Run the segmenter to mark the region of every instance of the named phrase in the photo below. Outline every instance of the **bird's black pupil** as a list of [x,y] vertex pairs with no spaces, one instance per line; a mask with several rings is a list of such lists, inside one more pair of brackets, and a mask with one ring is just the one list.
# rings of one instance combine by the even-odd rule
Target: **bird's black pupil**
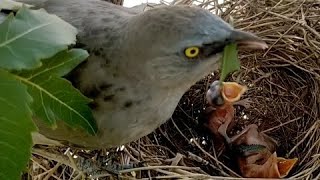
[[190,52],[191,54],[195,54],[196,52],[195,48],[194,50],[193,48]]

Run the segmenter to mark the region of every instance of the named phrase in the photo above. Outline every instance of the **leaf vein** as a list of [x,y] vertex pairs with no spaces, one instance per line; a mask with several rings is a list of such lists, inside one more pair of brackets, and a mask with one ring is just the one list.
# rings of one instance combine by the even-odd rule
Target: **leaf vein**
[[19,124],[14,121],[10,121],[10,120],[4,117],[0,117],[0,120],[4,121],[12,125],[16,125],[14,126],[19,127]]
[[10,159],[6,157],[0,156],[0,159],[4,160],[12,164],[13,166],[18,167],[18,165]]
[[1,145],[11,149],[14,151],[16,151],[16,153],[21,154],[21,151],[20,151],[13,146],[6,142],[2,141],[0,141],[0,147]]
[[17,139],[19,139],[23,141],[25,145],[26,144],[27,144],[26,140],[20,136],[17,135],[13,133],[6,131],[4,131],[0,129],[0,135],[1,133],[4,134],[9,135],[16,138]]
[[[21,58],[17,55],[16,54],[12,49],[10,46],[6,45],[7,46],[3,46],[7,48],[12,55],[18,59],[19,59]],[[20,62],[22,62],[21,60]]]
[[[51,24],[52,23],[54,22],[47,22],[49,23],[41,24],[30,29],[22,33],[21,33],[14,37],[10,39],[8,39],[2,43],[1,42],[0,47],[6,46],[8,44],[15,41],[16,40],[30,33],[30,32],[34,32],[32,31],[42,28]],[[9,29],[8,30],[9,32]]]
[[77,56],[69,60],[62,63],[57,64],[59,65],[53,66],[50,68],[48,68],[40,72],[33,75],[32,75],[28,78],[29,80],[41,75],[42,74],[43,74],[48,71],[59,68],[60,67],[70,62],[75,60],[76,59],[82,55],[78,55],[80,56]]
[[13,104],[9,102],[5,99],[1,97],[0,96],[0,101],[4,102],[5,103],[12,108],[17,109],[18,109],[17,106],[16,106]]
[[[47,109],[45,106],[43,98],[42,91],[40,91],[40,95],[41,103],[43,107],[45,114],[48,120],[51,121],[51,119],[48,114]],[[54,123],[54,120],[52,120],[52,123]]]
[[94,128],[91,125],[83,115],[82,115],[74,109],[64,102],[54,96],[49,92],[45,89],[38,85],[32,82],[27,79],[14,75],[15,77],[16,78],[29,85],[40,90],[41,91],[42,91],[51,98],[64,106],[75,114],[79,117],[85,121],[85,122],[90,128],[92,132],[95,132]]

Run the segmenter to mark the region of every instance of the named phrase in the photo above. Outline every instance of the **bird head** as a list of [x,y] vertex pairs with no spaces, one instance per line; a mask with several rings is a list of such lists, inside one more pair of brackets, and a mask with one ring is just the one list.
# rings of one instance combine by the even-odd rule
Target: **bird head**
[[215,81],[211,83],[208,90],[206,94],[206,96],[208,103],[212,106],[221,106],[225,104],[231,104],[231,105],[240,99],[242,95],[246,92],[247,88],[248,87],[239,84],[235,82],[225,82]]
[[123,38],[126,43],[122,46],[123,54],[132,59],[127,64],[134,64],[135,68],[130,70],[133,76],[142,76],[156,82],[160,86],[172,88],[176,86],[188,88],[194,83],[209,73],[217,69],[224,47],[231,43],[236,43],[240,46],[245,46],[251,48],[263,49],[268,46],[261,39],[250,33],[234,29],[219,17],[206,10],[197,7],[179,6],[168,6],[166,7],[154,8],[131,18],[125,27],[126,32]]

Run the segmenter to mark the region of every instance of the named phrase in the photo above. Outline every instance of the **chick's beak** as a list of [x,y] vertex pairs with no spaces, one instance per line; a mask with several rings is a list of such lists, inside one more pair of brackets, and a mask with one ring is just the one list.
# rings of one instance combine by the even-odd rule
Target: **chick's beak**
[[264,49],[268,48],[268,46],[262,39],[251,33],[242,31],[240,30],[233,30],[230,36],[234,43],[235,42],[236,42],[240,49]]
[[225,102],[232,103],[236,102],[236,101],[240,100],[241,96],[247,91],[247,87],[239,84],[235,82],[223,82],[222,90],[221,92],[222,96],[225,101]]
[[235,82],[223,82],[221,85],[219,81],[214,81],[210,86],[207,92],[206,97],[210,105],[215,106],[220,106],[226,103],[232,104],[233,103],[239,100],[243,94],[247,91],[247,87],[239,84]]
[[296,164],[298,160],[298,158],[291,159],[287,159],[280,157],[278,157],[277,160],[278,170],[280,174],[280,177],[283,178],[287,176],[292,169]]

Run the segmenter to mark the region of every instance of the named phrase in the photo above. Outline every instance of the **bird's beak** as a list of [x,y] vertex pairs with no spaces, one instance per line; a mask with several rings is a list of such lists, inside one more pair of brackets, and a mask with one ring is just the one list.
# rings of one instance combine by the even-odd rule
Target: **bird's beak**
[[297,162],[298,160],[298,158],[291,159],[287,159],[280,157],[278,157],[277,160],[278,170],[280,174],[280,177],[283,178],[287,176]]
[[219,81],[214,81],[210,86],[210,87],[207,92],[206,96],[208,101],[210,105],[216,106],[220,106],[226,103],[232,104],[233,103],[239,100],[243,94],[247,91],[247,87],[239,84],[235,82],[222,82],[222,86],[221,86]]
[[223,98],[225,102],[229,103],[233,103],[239,100],[243,94],[247,91],[247,87],[239,84],[235,82],[224,82],[221,84],[223,84],[221,93]]
[[242,49],[243,48],[248,49],[264,49],[268,48],[268,46],[262,39],[251,33],[242,31],[240,30],[233,30],[231,34],[231,39],[235,42],[237,43],[238,47]]

